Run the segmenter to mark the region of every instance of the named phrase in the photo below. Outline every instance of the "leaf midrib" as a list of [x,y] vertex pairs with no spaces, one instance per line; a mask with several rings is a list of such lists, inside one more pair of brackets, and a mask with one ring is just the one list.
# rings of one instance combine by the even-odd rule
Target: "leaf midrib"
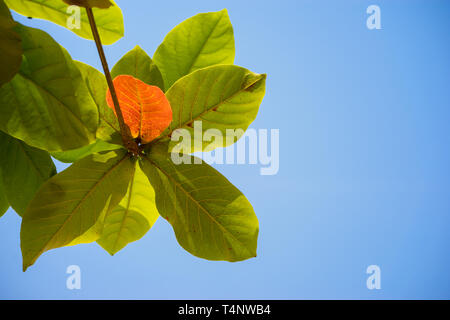
[[251,255],[252,255],[252,253],[243,242],[238,239],[228,230],[221,224],[211,215],[209,213],[199,202],[195,199],[173,178],[164,170],[148,157],[143,157],[159,170],[168,178],[180,189],[184,192],[184,194],[192,200],[194,204],[196,204],[210,219],[213,222],[221,229],[225,232],[224,233],[228,234],[237,242]]
[[[80,61],[73,60],[75,65],[79,69],[83,82],[86,86],[88,91],[91,96],[94,103],[96,105],[99,117],[98,127],[99,129],[102,121],[108,125],[112,129],[116,132],[120,132],[107,118],[103,109],[111,109],[106,104],[101,105],[101,102],[97,103],[98,90],[95,89],[87,79],[91,74],[94,79],[96,77],[95,72],[98,72],[101,76],[102,81],[104,81],[104,93],[107,89],[106,79],[103,73],[102,73],[95,68],[88,65]],[[106,102],[106,96],[103,100]]]
[[198,60],[201,52],[202,52],[214,32],[225,14],[222,13],[219,18],[216,22],[214,26],[202,44],[194,57],[194,58],[188,66],[188,71],[184,74],[188,74],[192,72],[193,67]]
[[126,220],[130,211],[131,200],[133,195],[133,189],[135,182],[136,169],[137,169],[135,164],[135,169],[134,169],[128,194],[127,205],[125,209],[124,215],[115,241],[112,247],[113,252],[115,253],[117,248],[117,245],[123,229]]
[[18,141],[18,143],[26,158],[31,165],[31,166],[41,179],[43,181],[45,181],[45,178],[42,173],[38,170],[38,166],[36,164],[33,160],[31,156],[27,151],[23,145],[23,143],[24,142]]
[[[50,9],[50,10],[55,12],[66,17],[68,16],[62,12],[64,11],[60,11],[56,8],[50,6],[45,3],[40,3],[34,2],[34,4]],[[98,25],[98,28],[116,34],[121,35],[121,33],[113,29],[107,28],[101,25]],[[83,16],[80,17],[80,18],[82,22],[90,24],[87,18],[83,18]],[[26,3],[26,1],[22,0],[21,2],[24,6],[28,6]],[[50,14],[44,13],[47,18],[52,16]],[[48,20],[48,21],[59,25],[59,24],[49,19]],[[21,13],[13,9],[13,10],[22,15],[25,15]]]
[[72,218],[75,214],[77,210],[81,207],[82,203],[86,200],[104,179],[116,169],[122,162],[128,158],[126,153],[123,158],[107,171],[105,173],[93,186],[79,202],[77,206],[70,212],[68,217],[57,230],[50,239],[49,239],[38,253],[38,254],[34,255],[31,261],[26,267],[25,269],[32,265],[37,258],[44,252],[47,247],[67,224]]
[[166,134],[157,139],[156,141],[159,141],[164,139],[168,137],[176,130],[182,128],[188,124],[186,123],[191,123],[201,118],[206,114],[210,112],[213,108],[218,108],[241,93],[245,91],[252,86],[258,82],[262,80],[263,76],[261,74],[256,80],[250,83],[246,86],[237,91],[233,94],[227,98],[221,101],[216,105],[214,105],[209,108],[208,108],[197,116],[193,118],[188,121],[178,125],[177,127],[171,130]]
[[[75,113],[64,103],[57,97],[40,84],[38,83],[33,79],[24,75],[23,72],[20,72],[20,76],[34,84],[36,87],[42,90],[57,101],[59,105],[63,105],[64,109],[68,110],[71,115],[82,125],[82,127],[88,130],[88,132],[93,133]],[[76,94],[72,96],[76,97]]]

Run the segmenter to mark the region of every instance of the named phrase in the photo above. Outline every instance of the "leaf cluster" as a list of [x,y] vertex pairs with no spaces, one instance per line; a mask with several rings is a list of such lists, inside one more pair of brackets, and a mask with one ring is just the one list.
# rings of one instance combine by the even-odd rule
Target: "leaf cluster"
[[[170,31],[151,59],[139,45],[123,56],[111,70],[112,78],[129,76],[147,85],[159,88],[169,103],[173,120],[147,142],[135,137],[143,152],[137,157],[123,146],[118,120],[107,99],[108,86],[104,74],[90,66],[72,59],[68,52],[44,31],[24,26],[12,20],[8,7],[20,14],[49,20],[64,27],[67,16],[67,4],[73,4],[93,8],[102,41],[106,44],[112,44],[123,36],[123,20],[120,8],[111,1],[33,0],[0,0],[0,65],[2,69],[0,83],[0,215],[10,206],[22,216],[21,243],[24,271],[46,251],[66,246],[95,242],[114,255],[128,244],[143,237],[161,216],[171,224],[180,245],[194,256],[211,260],[240,261],[256,256],[258,231],[258,220],[250,203],[242,193],[214,168],[190,155],[191,164],[175,165],[170,158],[175,145],[170,136],[179,128],[193,132],[193,122],[202,121],[202,130],[217,129],[225,135],[227,129],[247,129],[256,117],[265,92],[265,76],[234,65],[235,49],[233,29],[226,10],[199,14],[183,22]],[[92,39],[87,18],[84,12],[81,16],[81,29],[71,30],[81,37]],[[211,150],[220,146],[202,141],[187,152]],[[51,157],[73,165],[57,174]]]

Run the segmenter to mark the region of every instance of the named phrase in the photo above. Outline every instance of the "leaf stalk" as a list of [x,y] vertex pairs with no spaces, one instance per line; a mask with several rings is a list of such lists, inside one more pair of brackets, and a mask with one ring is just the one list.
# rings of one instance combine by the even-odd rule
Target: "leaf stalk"
[[117,96],[111,75],[109,69],[106,58],[96,24],[93,13],[92,8],[86,7],[87,14],[92,32],[96,45],[102,65],[107,82],[111,95],[114,104],[114,108],[117,116],[121,133],[123,143],[126,148],[132,153],[137,157],[140,153],[138,145],[134,140],[131,135],[129,127],[125,124],[123,116]]

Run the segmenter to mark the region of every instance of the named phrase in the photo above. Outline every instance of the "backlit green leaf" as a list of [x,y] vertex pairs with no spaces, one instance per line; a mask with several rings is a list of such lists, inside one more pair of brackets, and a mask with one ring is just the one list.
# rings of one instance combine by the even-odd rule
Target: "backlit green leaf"
[[81,62],[75,61],[76,65],[80,71],[91,95],[95,102],[96,103],[99,115],[99,125],[97,131],[97,138],[113,144],[122,145],[122,138],[120,132],[119,124],[116,116],[111,108],[107,104],[106,100],[107,84],[105,76],[98,70],[88,65]]
[[125,195],[133,171],[134,163],[125,150],[118,150],[105,153],[91,155],[75,163],[67,169],[53,177],[44,184],[31,202],[23,217],[21,232],[21,244],[24,270],[34,263],[43,252],[71,244],[72,241],[83,235],[95,224],[105,211],[107,212],[116,206]]
[[119,205],[109,212],[106,216],[101,237],[97,242],[107,251],[112,255],[119,251],[131,242],[136,241],[143,237],[154,224],[159,216],[155,203],[155,193],[147,178],[137,164],[132,179],[130,182],[126,196],[122,200]]
[[[30,17],[48,20],[54,23],[69,29],[80,37],[93,40],[92,33],[85,8],[80,8],[80,21],[79,28],[72,19],[76,19],[76,12],[68,9],[68,4],[60,0],[5,0],[6,4],[14,11],[25,16]],[[93,8],[93,12],[102,43],[107,45],[115,42],[124,36],[124,29],[122,12],[115,2],[111,0],[114,5],[107,9]]]
[[29,203],[43,183],[56,174],[56,168],[48,152],[31,147],[27,145],[22,141],[14,138],[0,131],[0,167],[2,170],[2,182],[4,187],[4,191],[11,206],[20,216],[24,213]]
[[0,0],[0,87],[12,79],[19,70],[22,59],[22,49],[21,40],[19,34],[13,29],[16,24],[12,18],[9,10],[3,0]]
[[157,150],[160,146],[156,145],[151,149],[149,154],[140,161],[141,168],[153,185],[156,195],[156,205],[161,216],[168,220],[174,229],[178,241],[182,247],[195,256],[211,260],[241,261],[256,256],[257,240],[259,227],[257,218],[251,205],[244,195],[223,176],[213,168],[205,163],[194,164],[194,157],[189,156],[193,164],[185,164],[175,165],[168,154]]
[[111,71],[112,78],[114,78],[120,75],[130,75],[150,85],[158,86],[162,90],[164,91],[164,82],[161,73],[156,65],[148,55],[138,45],[136,47],[123,56],[116,64]]
[[116,150],[122,147],[115,144],[110,144],[101,140],[97,140],[97,141],[90,145],[77,149],[68,151],[56,152],[51,153],[52,157],[64,163],[72,163],[77,161],[91,154],[106,151]]
[[3,185],[2,179],[2,175],[1,168],[0,169],[0,217],[1,217],[5,214],[9,207],[9,203],[6,197],[6,196]]
[[233,64],[235,55],[235,47],[233,29],[226,9],[218,12],[204,13],[200,14],[188,19],[177,26],[166,36],[164,40],[155,53],[153,60],[159,68],[163,76],[166,90],[170,88],[178,79],[196,70],[218,64]]
[[[209,151],[217,147],[223,147],[234,143],[242,136],[242,132],[226,143],[226,129],[241,129],[245,131],[255,118],[265,93],[265,83],[266,75],[256,74],[241,67],[229,65],[221,66],[215,66],[199,70],[182,78],[171,87],[166,94],[173,110],[173,120],[169,127],[162,135],[160,139],[168,139],[175,129],[183,128],[190,132],[192,139],[186,149],[190,146],[193,151],[203,151],[207,146]],[[214,141],[202,141],[202,135],[194,135],[194,121],[201,121],[202,133],[209,129],[219,130],[224,139],[210,139]],[[172,141],[171,148],[179,142]],[[183,140],[183,145],[187,142]],[[194,147],[198,144],[199,148]]]
[[47,34],[40,30],[19,25],[16,29],[22,37],[24,57],[20,71],[11,81],[0,88],[0,128],[12,136],[24,141],[29,145],[49,151],[61,151],[70,150],[82,147],[95,141],[95,134],[98,124],[98,110],[87,88],[79,71],[66,51]]
[[98,240],[100,237],[103,231],[104,220],[106,215],[107,210],[103,210],[96,223],[84,233],[73,240],[68,244],[64,246],[73,246],[81,244],[89,244],[94,242]]

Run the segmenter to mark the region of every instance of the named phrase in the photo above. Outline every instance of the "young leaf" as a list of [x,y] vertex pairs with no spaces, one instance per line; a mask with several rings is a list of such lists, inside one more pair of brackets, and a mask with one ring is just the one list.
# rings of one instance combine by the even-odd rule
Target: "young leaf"
[[12,79],[19,70],[22,59],[22,50],[21,39],[18,33],[14,29],[16,22],[13,20],[9,10],[3,0],[0,0],[0,71],[0,87]]
[[82,159],[87,156],[94,153],[98,153],[106,151],[116,150],[122,147],[116,144],[112,144],[105,142],[101,140],[97,140],[93,144],[77,149],[68,151],[56,152],[51,152],[51,156],[60,161],[64,163],[72,163]]
[[[73,11],[68,10],[68,5],[60,0],[5,0],[8,7],[20,14],[30,17],[48,20],[63,27],[68,28],[69,22],[76,18]],[[123,17],[121,9],[116,5],[114,1],[110,0],[113,5],[107,9],[96,8],[92,9],[95,17],[98,30],[103,44],[107,45],[112,44],[124,36],[124,32]],[[80,19],[79,28],[71,28],[71,31],[83,38],[93,40],[93,37],[86,11],[86,10],[80,7]]]
[[122,249],[131,242],[136,241],[143,237],[154,224],[159,216],[155,203],[155,193],[147,178],[138,165],[136,165],[133,177],[130,182],[126,196],[122,200],[119,205],[109,212],[106,216],[101,237],[97,241],[106,251],[113,255]]
[[[178,241],[182,247],[195,256],[211,260],[241,261],[256,256],[257,240],[259,227],[257,218],[251,205],[244,195],[223,176],[210,166],[203,162],[199,164],[187,164],[174,165],[168,153],[158,151],[159,145],[155,145],[147,156],[140,160],[141,167],[153,186],[156,194],[156,204],[161,216],[165,218],[173,227]],[[195,157],[190,157],[193,163]]]
[[[195,121],[202,121],[202,131],[210,129],[219,129],[225,138],[227,129],[241,129],[245,131],[255,118],[265,93],[265,85],[266,75],[256,74],[238,66],[224,65],[215,66],[199,70],[182,78],[171,87],[166,94],[173,111],[173,120],[169,127],[160,138],[165,139],[169,137],[175,129],[181,128],[191,131],[191,137],[201,140],[201,135],[194,135],[193,125]],[[216,139],[212,142],[200,141],[198,145],[203,146],[202,150],[197,150],[194,142],[189,143],[193,151],[203,151],[207,146],[210,151],[217,147],[222,147],[236,142],[240,135],[232,140],[223,142]],[[174,141],[171,146],[178,143]]]
[[[168,101],[161,89],[155,86],[148,85],[140,80],[128,75],[122,75],[114,78],[114,85],[126,125],[130,128],[133,138],[139,137],[144,144],[153,140],[159,136],[168,126],[172,120],[172,110]],[[110,93],[108,89],[107,98],[107,103],[113,110],[114,104]]]
[[0,88],[0,129],[32,146],[49,151],[62,151],[75,149],[89,144],[95,141],[95,134],[98,124],[98,113],[96,105],[91,97],[80,73],[67,52],[47,34],[40,30],[19,25],[16,29],[22,37],[24,57],[20,71],[11,81]]
[[118,150],[105,153],[91,155],[75,163],[69,168],[53,177],[42,186],[28,207],[23,217],[21,232],[21,244],[24,270],[31,266],[43,252],[71,244],[72,241],[83,235],[93,226],[106,210],[107,212],[118,204],[125,195],[133,169],[134,163],[125,150]]
[[164,91],[164,82],[161,73],[156,65],[148,55],[138,45],[136,47],[123,56],[116,64],[112,69],[111,72],[112,77],[114,78],[120,75],[129,75],[134,77],[146,83],[146,84],[153,85],[158,87]]
[[170,88],[178,79],[196,70],[210,66],[220,64],[233,64],[235,55],[235,47],[233,29],[226,9],[218,12],[205,13],[199,14],[183,22],[170,31],[155,53],[153,60],[159,68],[163,76],[166,90]]
[[0,217],[1,217],[5,214],[9,207],[10,206],[5,193],[2,179],[2,175],[1,168],[0,169]]
[[48,152],[31,147],[27,145],[22,141],[14,138],[0,131],[0,167],[2,170],[2,181],[0,182],[4,187],[4,191],[11,206],[19,215],[23,215],[29,203],[43,183],[56,174],[56,168]]
[[108,0],[62,0],[66,3],[70,5],[74,5],[91,8],[99,8],[106,9],[112,6],[112,3]]
[[76,65],[81,73],[90,93],[96,104],[99,114],[99,124],[96,135],[99,139],[112,144],[122,145],[122,139],[118,120],[113,110],[107,105],[106,98],[106,93],[108,88],[105,76],[98,70],[82,62],[74,61]]

